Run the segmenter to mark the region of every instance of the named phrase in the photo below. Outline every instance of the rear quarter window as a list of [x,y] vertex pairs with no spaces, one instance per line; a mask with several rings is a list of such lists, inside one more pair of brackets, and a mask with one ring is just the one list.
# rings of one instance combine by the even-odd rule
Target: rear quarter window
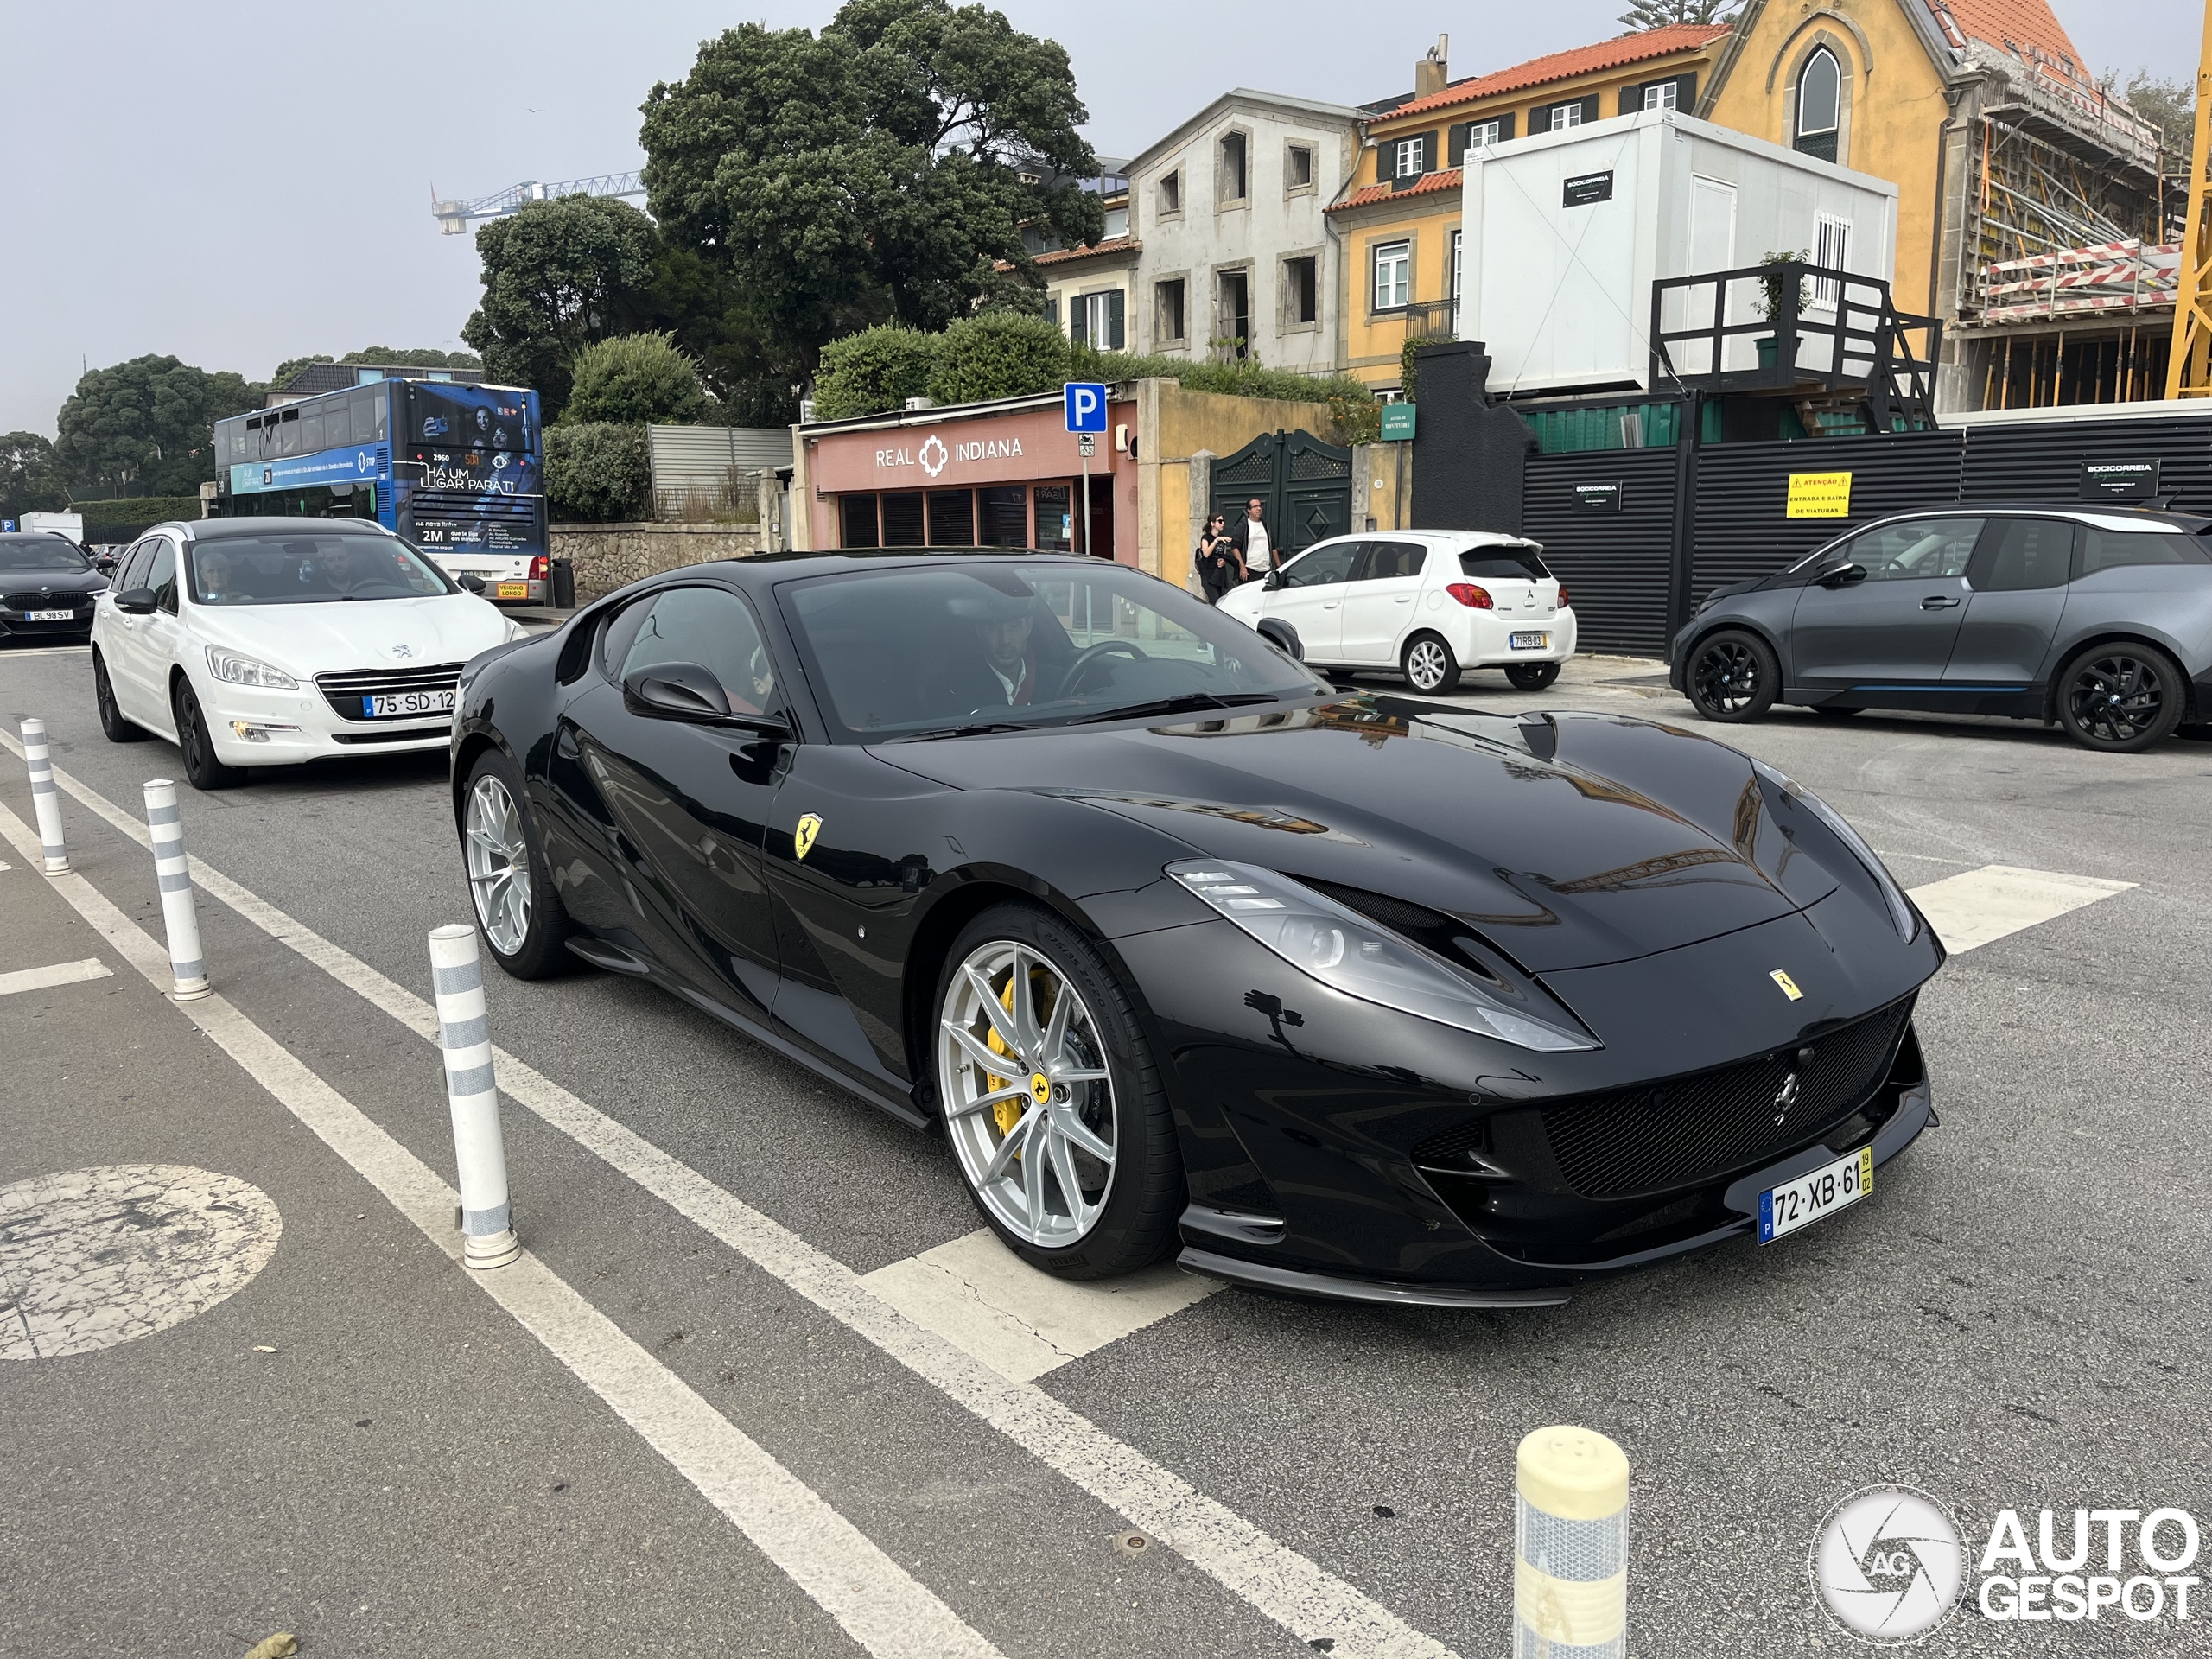
[[2078,579],[2113,569],[2159,565],[2202,565],[2212,562],[2212,556],[2196,537],[2182,531],[2128,532],[2086,527],[2079,555]]

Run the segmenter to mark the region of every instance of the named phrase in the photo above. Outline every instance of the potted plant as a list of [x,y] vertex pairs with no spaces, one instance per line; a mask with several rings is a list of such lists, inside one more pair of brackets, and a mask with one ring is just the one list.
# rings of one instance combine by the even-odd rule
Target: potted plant
[[[1808,253],[1786,250],[1763,254],[1760,265],[1770,268],[1759,279],[1762,292],[1754,307],[1762,321],[1777,321],[1786,311],[1793,317],[1810,302],[1806,279],[1799,275],[1793,305],[1789,289],[1790,276],[1782,267],[1810,257]],[[1774,368],[1779,361],[1779,341],[1771,333],[1754,340],[1759,368]]]

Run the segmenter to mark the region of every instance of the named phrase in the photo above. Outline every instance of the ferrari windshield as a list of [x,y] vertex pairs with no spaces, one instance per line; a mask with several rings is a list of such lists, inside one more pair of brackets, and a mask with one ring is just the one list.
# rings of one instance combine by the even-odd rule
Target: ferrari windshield
[[196,543],[190,550],[191,588],[194,602],[205,606],[264,606],[435,596],[459,592],[429,561],[400,539],[380,535],[271,532],[269,536],[232,537]]
[[1200,711],[1326,691],[1327,685],[1241,624],[1165,582],[1104,562],[997,561],[927,567],[908,566],[791,582],[778,593],[826,713],[848,735],[865,741],[1109,718],[1118,713]]

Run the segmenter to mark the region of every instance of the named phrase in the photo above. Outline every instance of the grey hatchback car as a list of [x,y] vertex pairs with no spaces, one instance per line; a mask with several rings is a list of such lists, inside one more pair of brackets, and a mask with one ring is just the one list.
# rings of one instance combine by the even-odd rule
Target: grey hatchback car
[[1888,518],[1831,542],[1779,574],[1715,590],[1672,642],[1669,679],[1706,719],[1733,722],[1758,719],[1777,701],[1842,717],[1870,708],[2006,716],[2056,723],[2084,747],[2122,753],[2148,747],[2186,723],[2212,721],[2212,519],[2154,509],[2041,505],[1956,506]]

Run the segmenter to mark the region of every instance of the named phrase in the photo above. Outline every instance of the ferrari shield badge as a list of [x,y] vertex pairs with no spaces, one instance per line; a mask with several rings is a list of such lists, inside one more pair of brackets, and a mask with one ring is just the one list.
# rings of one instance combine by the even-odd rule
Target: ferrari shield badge
[[1777,969],[1770,972],[1770,976],[1790,1001],[1802,1001],[1803,994],[1787,971]]
[[802,861],[807,856],[817,836],[823,823],[818,814],[809,813],[802,816],[798,822],[794,832],[795,858]]

